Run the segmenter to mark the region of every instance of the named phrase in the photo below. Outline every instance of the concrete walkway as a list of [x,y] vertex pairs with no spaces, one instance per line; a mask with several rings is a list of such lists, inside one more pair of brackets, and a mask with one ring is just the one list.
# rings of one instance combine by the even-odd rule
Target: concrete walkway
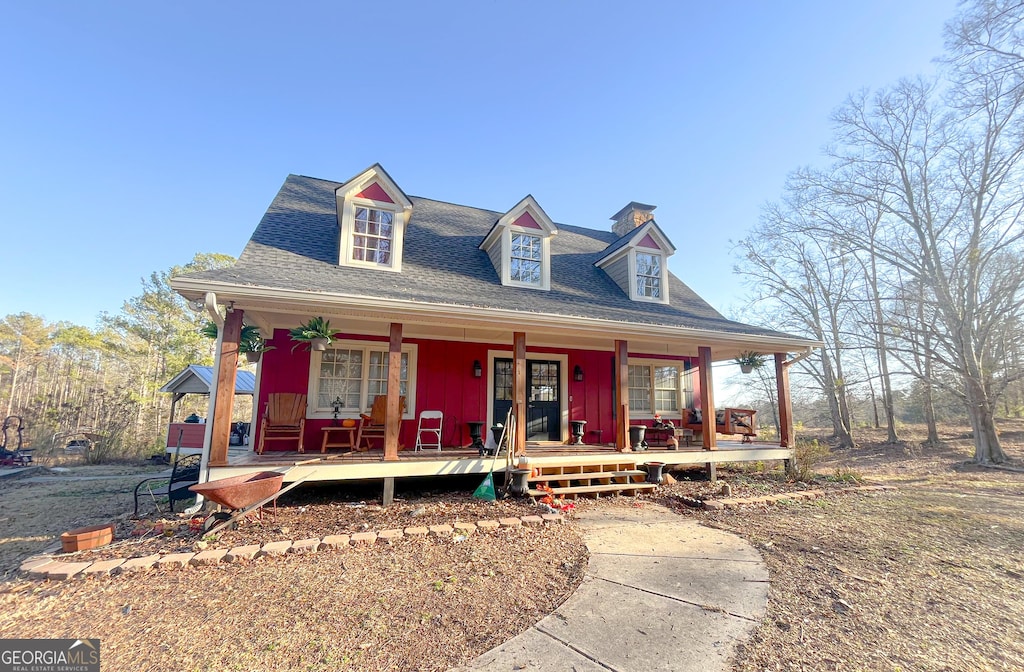
[[661,507],[646,504],[638,509],[582,511],[577,516],[591,554],[587,573],[579,589],[553,613],[528,630],[474,660],[463,672],[510,670],[647,672],[652,670],[693,671],[725,670],[737,643],[746,639],[767,610],[768,574],[759,554],[747,542],[729,533],[702,527]]

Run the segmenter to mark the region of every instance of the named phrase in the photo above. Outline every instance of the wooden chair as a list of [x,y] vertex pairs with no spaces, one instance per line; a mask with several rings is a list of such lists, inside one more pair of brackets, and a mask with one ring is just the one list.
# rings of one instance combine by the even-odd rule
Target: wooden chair
[[273,393],[268,396],[265,412],[261,422],[260,438],[256,453],[263,454],[265,442],[275,440],[298,440],[298,453],[304,453],[303,438],[307,395],[291,393]]
[[[370,439],[379,438],[383,442],[385,438],[387,414],[387,395],[377,395],[373,401],[370,414],[360,414],[362,421],[360,428],[360,442],[365,441],[365,451],[370,449]],[[403,395],[399,400],[399,409],[400,414],[404,413],[406,405],[406,399]]]

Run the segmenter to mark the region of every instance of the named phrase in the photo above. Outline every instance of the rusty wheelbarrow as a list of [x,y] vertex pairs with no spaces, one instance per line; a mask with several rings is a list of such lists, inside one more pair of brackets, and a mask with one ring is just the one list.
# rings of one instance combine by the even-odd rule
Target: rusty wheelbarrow
[[189,490],[203,496],[213,502],[231,510],[231,513],[218,511],[210,515],[204,523],[204,529],[209,533],[215,533],[221,529],[235,523],[272,500],[276,501],[277,497],[302,483],[312,476],[312,472],[304,477],[291,482],[288,486],[282,489],[284,472],[263,471],[255,473],[214,480],[190,486]]

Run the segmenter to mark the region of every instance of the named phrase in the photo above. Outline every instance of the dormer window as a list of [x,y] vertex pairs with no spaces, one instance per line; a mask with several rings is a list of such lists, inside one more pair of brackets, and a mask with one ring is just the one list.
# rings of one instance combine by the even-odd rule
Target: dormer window
[[633,202],[613,217],[617,224],[612,229],[622,237],[607,247],[604,255],[595,264],[613,280],[631,300],[659,303],[669,303],[668,271],[666,261],[676,250],[651,216],[651,211],[655,207]]
[[336,191],[340,240],[338,261],[340,265],[365,267],[401,272],[403,246],[405,226],[411,213],[412,204],[378,163],[340,187]]
[[542,264],[542,242],[540,237],[527,234],[512,234],[511,240],[510,280],[532,285],[540,285],[542,276],[541,268]]
[[352,261],[368,262],[383,266],[391,266],[392,257],[394,226],[393,228],[394,213],[369,207],[356,206],[354,212],[354,229],[352,247]]
[[636,259],[636,291],[638,298],[660,299],[661,295],[662,279],[661,272],[662,264],[660,255],[638,252],[634,255]]
[[527,196],[498,220],[479,247],[487,252],[503,285],[517,286],[545,290],[550,289],[550,240],[558,232],[553,223],[532,196]]

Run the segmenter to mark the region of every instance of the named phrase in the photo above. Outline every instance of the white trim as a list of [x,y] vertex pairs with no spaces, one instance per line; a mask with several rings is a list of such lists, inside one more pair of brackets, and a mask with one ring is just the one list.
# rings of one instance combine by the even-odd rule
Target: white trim
[[799,337],[785,338],[699,329],[681,326],[623,322],[598,318],[574,317],[568,320],[566,314],[531,313],[499,308],[486,308],[439,303],[426,304],[414,301],[282,288],[249,286],[176,276],[170,280],[171,287],[186,296],[216,289],[221,301],[233,300],[238,308],[257,311],[272,310],[286,314],[296,314],[298,304],[305,314],[320,313],[357,317],[364,314],[385,322],[423,322],[449,326],[454,320],[467,327],[486,326],[507,331],[513,323],[518,330],[547,330],[569,339],[575,334],[600,336],[610,338],[649,340],[656,331],[659,340],[678,339],[713,347],[720,361],[732,359],[741,351],[749,349],[777,352],[802,352],[823,346],[822,342]]
[[[550,290],[550,239],[559,232],[557,228],[532,195],[527,195],[511,209],[501,216],[478,247],[489,254],[495,245],[499,245],[500,268],[498,270],[502,286],[513,286],[546,291]],[[541,276],[538,284],[512,280],[510,268],[511,254],[511,238],[513,233],[524,234],[539,238],[541,242]],[[515,225],[514,221],[528,211],[540,229]]]
[[[560,432],[561,436],[559,443],[566,443],[569,437],[568,362],[568,354],[546,353],[526,354],[526,361],[558,361],[560,365],[560,388],[559,392],[560,408]],[[488,350],[486,379],[487,389],[486,425],[484,429],[486,433],[489,446],[493,444],[493,438],[490,434],[490,429],[496,421],[493,416],[494,394],[494,386],[493,375],[495,358],[512,359],[514,364],[514,354],[512,350]]]
[[[391,203],[361,198],[347,197],[338,203],[340,239],[338,264],[342,266],[367,268],[401,273],[404,243],[404,234],[408,212]],[[353,240],[355,235],[355,211],[358,206],[382,211],[392,214],[392,234],[390,264],[382,264],[377,262],[356,260],[352,259]]]
[[[388,353],[390,344],[386,341],[347,339],[332,340],[329,349],[358,349],[364,352],[361,375],[360,409],[344,409],[339,415],[339,419],[357,419],[361,413],[368,413],[370,405],[368,386],[368,377],[370,362],[369,351]],[[307,384],[307,419],[333,419],[333,410],[324,411],[317,409],[319,375],[322,351],[311,352]],[[406,406],[402,419],[407,420],[416,418],[416,392],[418,345],[413,343],[402,343],[401,351],[408,355],[408,367],[409,377],[407,383]]]

